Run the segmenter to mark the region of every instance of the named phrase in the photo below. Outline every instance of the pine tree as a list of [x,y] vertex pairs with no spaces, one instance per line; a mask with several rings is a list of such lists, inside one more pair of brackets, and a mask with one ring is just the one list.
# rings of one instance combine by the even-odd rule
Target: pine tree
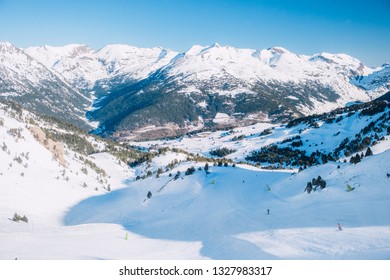
[[310,182],[308,182],[306,187],[305,190],[308,194],[310,194],[313,188],[312,183]]
[[177,171],[176,176],[175,174],[174,180],[177,180],[180,176],[181,172],[180,174],[180,171]]
[[351,156],[350,163],[356,164],[360,162],[361,160],[361,158],[359,154],[355,154],[357,155],[352,157]]
[[373,154],[372,149],[371,151],[370,147],[368,147],[366,153],[365,152],[365,157],[372,156]]

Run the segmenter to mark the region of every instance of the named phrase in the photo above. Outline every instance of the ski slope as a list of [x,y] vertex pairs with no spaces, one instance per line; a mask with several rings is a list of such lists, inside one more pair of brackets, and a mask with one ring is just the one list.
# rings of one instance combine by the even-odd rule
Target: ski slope
[[[120,224],[131,233],[158,240],[168,240],[178,242],[189,242],[194,245],[201,243],[200,257],[216,259],[390,259],[390,217],[385,213],[390,213],[390,192],[389,181],[386,177],[389,167],[384,164],[390,159],[390,152],[368,158],[356,166],[345,164],[338,170],[336,164],[328,164],[306,170],[297,174],[285,172],[253,170],[243,167],[213,167],[210,174],[200,171],[171,182],[159,192],[160,187],[171,177],[164,177],[133,183],[129,187],[109,194],[88,199],[75,206],[64,218],[65,225],[73,225],[108,223]],[[306,182],[320,175],[329,183],[326,189],[309,194],[303,192]],[[347,183],[356,187],[351,193],[346,191]],[[337,228],[338,221],[343,225],[343,231],[339,232]],[[154,194],[150,199],[146,199],[146,194],[149,190]]]
[[[243,166],[234,167],[210,167],[211,174],[206,175],[204,171],[197,171],[193,174],[169,182],[162,191],[157,192],[171,177],[163,176],[130,183],[127,187],[105,194],[84,198],[80,197],[64,199],[64,191],[55,196],[51,193],[40,192],[41,199],[54,200],[58,206],[50,211],[41,207],[40,223],[33,220],[30,224],[17,223],[2,219],[1,236],[1,258],[36,259],[252,259],[389,259],[390,229],[389,207],[390,193],[389,184],[385,174],[390,153],[386,152],[364,160],[356,166],[345,163],[339,170],[334,163],[311,168],[297,174],[277,171],[264,171]],[[329,183],[326,189],[309,194],[302,192],[306,182],[319,174]],[[49,212],[64,220],[60,223],[44,223]],[[346,183],[357,187],[351,192],[346,192]],[[343,225],[343,231],[336,230],[338,221]],[[145,199],[149,189],[153,194],[150,199]]]
[[[87,158],[105,169],[111,188],[110,192],[100,185],[96,172],[80,161],[77,153],[64,146],[64,165],[53,157],[52,152],[34,137],[27,122],[33,115],[25,112],[19,117],[0,106],[0,259],[237,259],[390,259],[390,177],[390,152],[388,135],[373,147],[374,156],[365,157],[357,164],[335,162],[309,167],[298,173],[294,169],[276,170],[265,170],[246,164],[224,167],[210,165],[208,175],[203,168],[206,163],[189,161],[184,153],[169,151],[161,154],[134,169],[122,164],[109,153],[92,154]],[[256,135],[270,126],[260,123],[256,126],[238,129],[236,135],[247,135],[241,147],[236,146],[238,154],[261,143],[279,141],[292,136],[296,128],[275,127],[267,137]],[[191,143],[186,149],[196,153],[198,142],[207,146],[205,155],[210,147],[225,146],[225,140],[234,136],[213,131],[193,138],[168,141],[165,145]],[[350,117],[339,123],[344,137],[359,129],[371,119]],[[317,139],[321,134],[324,138],[337,131],[323,123],[316,131],[318,135],[307,130],[304,140]],[[327,182],[326,188],[309,193],[304,192],[307,183],[319,175]],[[172,169],[157,176],[155,172],[176,159],[177,161]],[[28,223],[11,221],[15,212],[28,217]],[[135,176],[145,174],[148,169],[153,175],[143,180],[135,180]],[[196,169],[192,175],[185,175],[185,171],[192,166]],[[148,148],[158,142],[139,143]],[[338,232],[337,223],[342,224],[343,230]],[[88,167],[88,174],[80,171]],[[175,180],[178,170],[181,175]],[[147,198],[149,190],[153,196]],[[241,143],[228,141],[235,145]],[[89,187],[83,187],[84,181]],[[354,189],[348,192],[348,186]],[[67,176],[62,176],[65,169]]]

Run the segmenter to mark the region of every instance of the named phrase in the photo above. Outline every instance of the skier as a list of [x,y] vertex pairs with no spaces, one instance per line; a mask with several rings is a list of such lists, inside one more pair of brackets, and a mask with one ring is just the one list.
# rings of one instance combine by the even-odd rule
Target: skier
[[268,208],[267,210],[267,215],[271,214],[270,213],[270,210]]
[[149,200],[152,196],[152,193],[149,191],[147,195],[147,197]]
[[341,225],[342,224],[338,223],[338,230],[341,231],[342,229]]

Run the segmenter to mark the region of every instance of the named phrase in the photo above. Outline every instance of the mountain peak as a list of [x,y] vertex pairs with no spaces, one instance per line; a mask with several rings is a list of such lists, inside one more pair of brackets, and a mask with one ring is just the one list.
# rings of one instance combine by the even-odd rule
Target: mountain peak
[[13,46],[10,42],[4,41],[0,41],[0,47],[8,47]]
[[5,41],[6,42],[0,42],[0,50],[2,50],[4,52],[10,52],[12,49],[12,53],[13,52],[18,48],[14,46],[14,45],[10,43]]
[[292,53],[286,49],[282,47],[270,47],[272,48],[268,48],[268,50],[278,54],[288,53]]
[[188,55],[196,55],[198,54],[203,50],[209,47],[206,46],[196,45],[194,45],[183,54]]

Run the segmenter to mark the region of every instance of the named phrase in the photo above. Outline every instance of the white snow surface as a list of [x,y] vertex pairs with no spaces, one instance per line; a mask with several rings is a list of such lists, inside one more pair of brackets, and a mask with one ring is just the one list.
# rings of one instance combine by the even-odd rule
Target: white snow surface
[[[210,165],[209,174],[197,168],[205,164],[186,161],[186,155],[180,152],[166,152],[155,158],[145,168],[154,171],[177,159],[173,169],[162,173],[157,179],[155,174],[144,180],[134,181],[134,177],[142,172],[142,167],[132,169],[120,164],[111,156],[104,153],[92,155],[87,158],[104,168],[110,177],[111,192],[102,189],[93,170],[88,167],[88,175],[81,172],[82,164],[73,153],[65,147],[66,167],[62,166],[44,146],[37,142],[26,127],[27,123],[0,108],[0,259],[250,259],[390,259],[390,253],[390,182],[386,175],[390,172],[390,146],[388,136],[373,148],[374,156],[364,158],[356,165],[348,163],[329,163],[308,168],[296,174],[293,170],[266,171],[253,166],[238,163],[236,167],[218,167]],[[225,147],[228,138],[242,134],[247,136],[241,141],[231,142],[237,147],[236,156],[247,153],[246,150],[293,136],[298,128],[289,130],[281,126],[274,127],[266,137],[257,134],[270,127],[269,123],[240,128],[235,131],[203,133],[193,137],[176,140],[144,143],[146,147],[182,144],[187,146],[187,150],[206,154],[211,147]],[[328,124],[321,124],[312,134],[306,127],[304,137],[305,148],[310,149],[309,142],[317,142],[316,138],[331,139],[336,130]],[[369,122],[369,117],[359,118],[353,116],[340,122],[341,139]],[[327,188],[307,194],[303,191],[307,182],[320,175],[327,183]],[[28,223],[11,221],[15,212],[28,217]],[[192,166],[196,167],[195,174],[184,176],[185,171]],[[20,128],[21,137],[16,137],[11,130]],[[348,185],[356,188],[350,192],[345,191]],[[177,171],[181,172],[178,179],[173,179]],[[341,223],[343,230],[337,230],[337,223]],[[19,156],[22,160],[21,164],[15,159]],[[149,190],[153,195],[147,200]],[[62,169],[66,174],[68,181],[62,174]],[[89,187],[81,187],[84,181]]]

